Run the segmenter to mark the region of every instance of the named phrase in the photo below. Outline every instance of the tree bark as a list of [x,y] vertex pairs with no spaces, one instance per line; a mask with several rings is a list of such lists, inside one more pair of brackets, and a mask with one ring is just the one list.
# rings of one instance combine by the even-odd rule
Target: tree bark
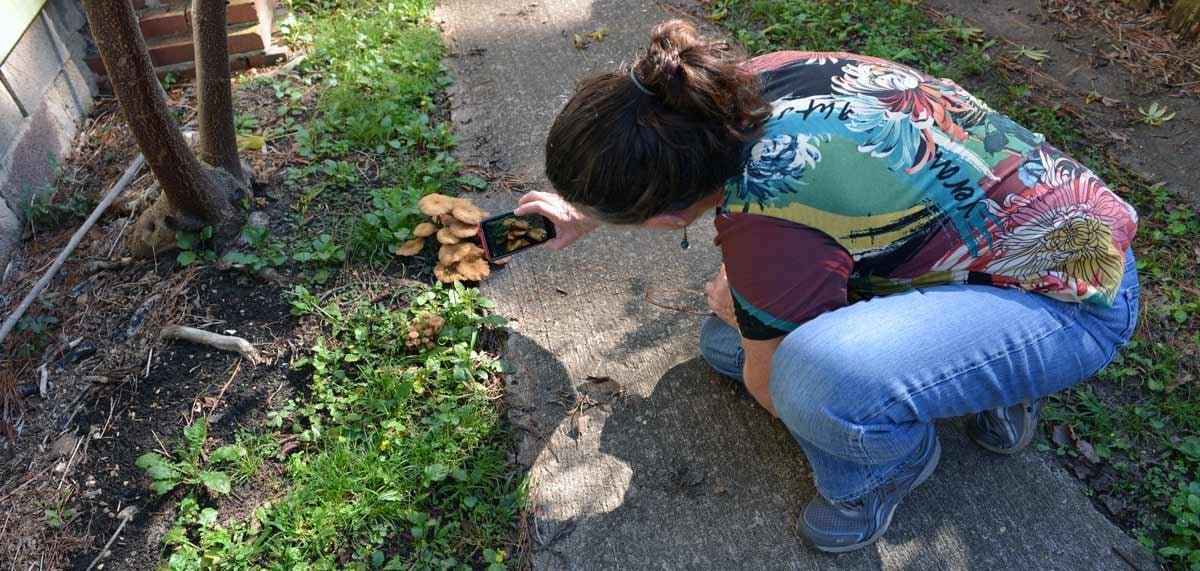
[[227,47],[226,0],[193,0],[193,41],[195,50],[199,132],[199,158],[207,164],[222,168],[238,179],[244,179],[237,147],[230,78],[231,74]]
[[237,235],[244,217],[240,204],[250,194],[247,185],[227,172],[202,164],[190,150],[168,108],[139,28],[130,0],[83,0],[83,8],[123,115],[151,170],[161,185],[163,192],[155,203],[141,214],[129,239],[130,252],[137,257],[149,257],[175,248],[176,230],[198,231],[205,226],[213,226],[215,245],[220,246]]

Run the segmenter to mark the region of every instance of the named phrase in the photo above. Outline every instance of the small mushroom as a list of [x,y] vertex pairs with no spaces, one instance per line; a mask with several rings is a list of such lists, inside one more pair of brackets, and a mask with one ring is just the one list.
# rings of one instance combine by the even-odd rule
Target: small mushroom
[[455,244],[461,242],[461,239],[455,236],[452,232],[450,227],[444,227],[437,232],[437,240],[443,244]]
[[475,257],[461,261],[455,268],[458,273],[468,280],[473,281],[480,281],[490,274],[490,267],[486,261],[480,257]]
[[412,232],[415,237],[424,238],[435,234],[438,230],[438,226],[430,222],[424,222],[417,225]]
[[452,214],[459,222],[472,225],[477,224],[488,214],[467,200],[463,199],[459,199],[452,205]]
[[439,252],[439,263],[443,265],[452,265],[466,258],[482,255],[482,249],[469,242],[463,242],[455,244],[442,246]]
[[434,273],[437,278],[444,283],[451,283],[458,280],[454,279],[459,276],[449,268],[440,264],[434,267]]
[[454,223],[449,226],[451,234],[459,238],[469,238],[476,235],[478,232],[478,226],[471,224],[461,223],[456,220]]
[[532,228],[527,233],[527,237],[533,240],[540,241],[544,240],[546,237],[546,230],[543,228]]
[[456,205],[456,200],[452,198],[436,193],[425,196],[418,201],[418,207],[422,213],[428,216],[433,217],[445,214],[451,211]]
[[405,242],[395,250],[395,254],[401,256],[412,256],[418,254],[423,248],[426,241],[422,238],[416,238]]

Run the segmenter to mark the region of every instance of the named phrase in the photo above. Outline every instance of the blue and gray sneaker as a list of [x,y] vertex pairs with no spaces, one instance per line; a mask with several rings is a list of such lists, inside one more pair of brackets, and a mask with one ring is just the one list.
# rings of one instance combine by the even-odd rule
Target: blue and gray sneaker
[[807,505],[798,524],[800,534],[821,551],[839,553],[857,550],[876,542],[888,529],[893,515],[904,496],[921,484],[932,474],[939,461],[941,448],[931,424],[926,436],[918,448],[915,457],[899,469],[894,477],[857,500],[841,502],[831,502],[819,494]]
[[981,412],[968,420],[967,428],[970,438],[981,447],[998,454],[1011,455],[1019,452],[1028,446],[1037,433],[1038,420],[1043,403],[1043,398],[1007,407],[1002,407]]

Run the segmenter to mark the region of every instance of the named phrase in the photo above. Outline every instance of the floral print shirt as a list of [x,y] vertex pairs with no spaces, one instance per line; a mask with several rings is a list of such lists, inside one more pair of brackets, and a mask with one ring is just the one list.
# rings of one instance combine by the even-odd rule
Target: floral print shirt
[[905,66],[877,58],[841,53],[779,52],[750,60],[773,109],[760,139],[745,146],[739,175],[728,180],[716,227],[743,337],[768,340],[785,334],[811,318],[861,298],[939,284],[979,284],[1026,289],[1067,301],[1111,305],[1121,282],[1125,256],[1137,227],[1137,213],[1090,171],[947,79],[936,79]]

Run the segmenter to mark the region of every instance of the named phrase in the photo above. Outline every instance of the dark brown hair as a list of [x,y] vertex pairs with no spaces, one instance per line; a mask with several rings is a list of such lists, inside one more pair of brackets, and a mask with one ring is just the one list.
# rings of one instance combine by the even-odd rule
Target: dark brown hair
[[658,214],[685,208],[716,189],[737,172],[742,143],[757,139],[770,108],[763,100],[755,76],[743,68],[744,55],[724,41],[705,38],[690,24],[676,20],[656,26],[646,55],[630,68],[585,79],[552,125],[546,144],[546,175],[564,199],[603,221],[614,223],[640,223]]

